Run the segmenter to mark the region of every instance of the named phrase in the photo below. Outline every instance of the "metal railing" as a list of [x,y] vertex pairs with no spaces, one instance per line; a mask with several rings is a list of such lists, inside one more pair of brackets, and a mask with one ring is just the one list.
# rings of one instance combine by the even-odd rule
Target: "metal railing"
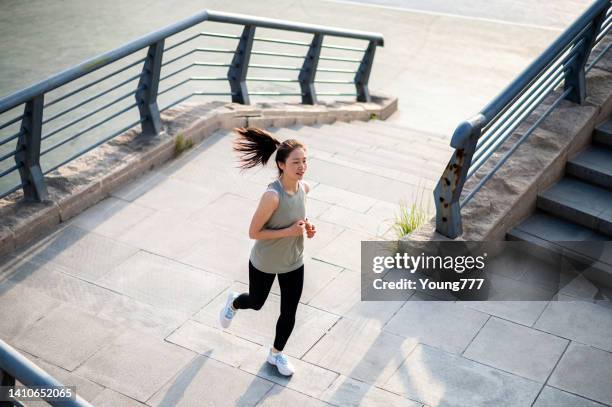
[[[454,238],[462,234],[461,209],[497,171],[561,101],[565,99],[582,105],[586,96],[586,74],[610,48],[609,43],[587,67],[587,62],[591,52],[607,34],[612,24],[612,17],[610,13],[610,0],[597,0],[503,91],[478,114],[458,126],[453,134],[450,145],[456,149],[433,192],[436,206],[436,230],[447,237]],[[485,164],[498,149],[512,136],[520,124],[554,91],[563,83],[564,87],[560,94],[530,127],[505,153],[477,183],[471,191],[465,191],[467,195],[462,197],[465,182]]]
[[[7,387],[15,387],[16,380],[25,386],[33,388],[39,387],[43,388],[47,391],[64,387],[64,385],[55,379],[16,350],[5,342],[0,339],[0,386]],[[69,399],[64,399],[57,401],[49,400],[48,403],[54,406],[79,407],[91,407],[91,404],[86,401],[77,394]],[[0,407],[10,407],[22,404],[16,400],[12,401],[4,401],[0,400]]]
[[[0,100],[0,198],[23,188],[24,199],[42,201],[48,198],[45,175],[139,124],[144,135],[157,135],[161,127],[160,112],[195,96],[230,96],[233,103],[250,104],[250,96],[300,96],[303,104],[316,104],[319,96],[353,96],[358,101],[367,102],[371,101],[368,84],[376,47],[385,44],[381,34],[206,10],[186,19],[144,36],[121,47],[100,55]],[[166,46],[166,41],[176,34],[184,32],[202,23],[216,23],[242,26],[241,35],[201,31]],[[125,65],[49,101],[45,100],[50,93],[76,83],[102,68],[119,61]],[[295,84],[297,89],[290,91],[248,91],[247,82],[269,82],[286,85]],[[308,35],[308,41],[280,39],[254,35],[259,28]],[[233,47],[185,47],[202,38],[233,41]],[[202,88],[184,92],[187,84],[211,84],[215,81],[229,83],[229,90],[224,91]],[[251,57],[297,60],[302,64],[250,63]],[[247,76],[249,69],[267,72],[293,72],[294,77],[264,76]],[[182,77],[202,67],[212,70],[227,69],[225,74]],[[338,86],[351,85],[355,90],[319,92],[314,88],[317,84]],[[294,47],[302,52],[281,52],[277,50],[253,49],[254,44],[271,44],[276,47]],[[232,55],[231,61],[197,61],[192,58],[201,55]],[[365,42],[360,46],[323,43],[328,38]],[[158,105],[158,97],[170,95],[180,91],[178,97],[160,109]],[[315,79],[317,73],[340,75],[350,74],[352,78]],[[94,140],[89,139],[91,134],[112,124],[113,129]],[[350,68],[329,66],[319,67],[319,60],[329,64],[352,64]],[[112,108],[118,110],[90,123],[84,124]],[[322,55],[323,51],[342,52],[350,55]],[[147,53],[133,61],[127,60],[145,49]],[[136,120],[121,119],[138,111]],[[74,102],[74,97],[88,93],[85,99]],[[69,104],[66,108],[52,112],[61,104]],[[84,148],[74,148],[78,144],[85,144]],[[10,116],[2,122],[2,114]],[[107,85],[112,79],[119,82]]]

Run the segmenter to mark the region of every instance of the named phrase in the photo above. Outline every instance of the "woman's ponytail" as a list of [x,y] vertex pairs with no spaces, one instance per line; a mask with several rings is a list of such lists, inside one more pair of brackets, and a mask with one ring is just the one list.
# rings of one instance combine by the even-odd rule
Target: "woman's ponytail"
[[252,168],[260,164],[265,165],[281,143],[269,133],[264,130],[254,127],[248,127],[244,128],[235,128],[234,131],[238,136],[234,142],[233,150],[239,153],[239,167],[243,169]]

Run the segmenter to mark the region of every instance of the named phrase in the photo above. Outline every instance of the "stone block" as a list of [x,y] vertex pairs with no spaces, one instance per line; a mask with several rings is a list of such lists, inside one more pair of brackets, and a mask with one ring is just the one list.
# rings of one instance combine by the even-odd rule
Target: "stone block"
[[504,407],[529,406],[535,399],[542,385],[536,382],[487,366],[471,361],[460,356],[451,354],[420,344],[382,387],[387,390],[397,393],[430,406],[448,407],[453,406],[491,406]]
[[496,318],[491,318],[480,331],[463,354],[467,358],[541,383],[545,382],[563,353],[568,343],[567,340],[526,327]]
[[557,388],[607,405],[612,404],[612,388],[610,384],[612,381],[612,354],[608,352],[585,345],[574,342],[572,342],[555,369],[548,382],[548,384]]
[[192,363],[196,356],[194,352],[156,338],[151,338],[144,334],[128,331],[115,339],[107,342],[105,347],[101,349],[76,369],[76,373],[86,378],[122,393],[141,402],[145,402],[166,383],[172,383],[172,379]]

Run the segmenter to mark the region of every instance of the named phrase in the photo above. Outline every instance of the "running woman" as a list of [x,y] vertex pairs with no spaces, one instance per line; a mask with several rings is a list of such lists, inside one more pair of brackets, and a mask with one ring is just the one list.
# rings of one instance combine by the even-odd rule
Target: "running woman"
[[240,294],[231,291],[220,313],[220,324],[227,329],[239,309],[247,309],[260,310],[266,301],[276,275],[278,275],[281,297],[280,315],[276,325],[275,339],[266,361],[276,366],[281,375],[290,376],[296,370],[282,351],[295,325],[295,317],[303,287],[304,271],[303,254],[305,233],[309,239],[315,235],[316,229],[305,216],[305,198],[310,188],[303,180],[307,167],[306,147],[294,138],[280,142],[269,133],[259,128],[249,127],[234,129],[237,136],[233,147],[240,157],[240,166],[243,170],[267,163],[272,154],[276,151],[275,159],[279,177],[268,185],[252,218],[249,230],[249,237],[256,240],[251,251],[249,261],[249,292]]

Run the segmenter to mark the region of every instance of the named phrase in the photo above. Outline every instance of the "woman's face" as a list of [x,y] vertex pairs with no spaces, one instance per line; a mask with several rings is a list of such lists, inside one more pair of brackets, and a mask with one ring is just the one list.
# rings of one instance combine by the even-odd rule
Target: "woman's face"
[[290,154],[287,159],[285,163],[278,163],[286,177],[302,180],[307,168],[307,160],[306,153],[303,148],[295,148]]

